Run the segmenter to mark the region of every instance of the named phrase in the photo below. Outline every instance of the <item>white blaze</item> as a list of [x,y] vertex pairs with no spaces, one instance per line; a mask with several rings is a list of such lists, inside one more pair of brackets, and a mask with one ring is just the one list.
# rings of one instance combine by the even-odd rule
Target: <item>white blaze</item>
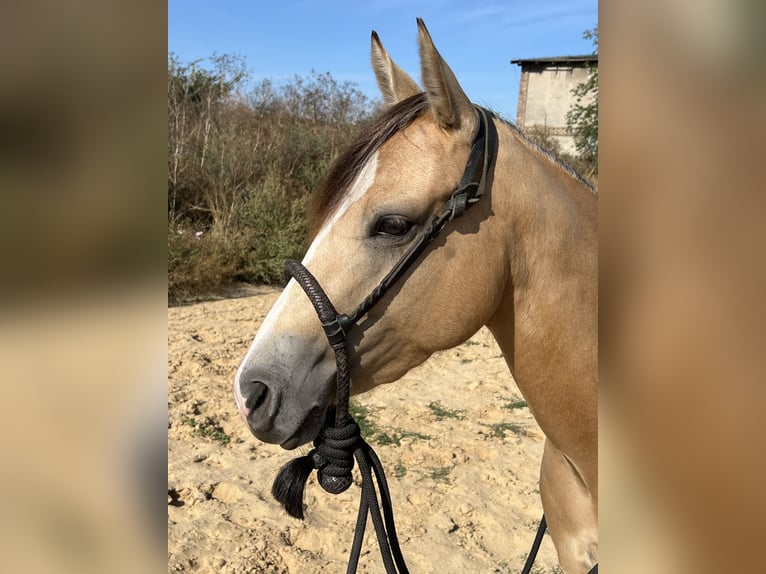
[[375,152],[359,174],[340,205],[333,214],[325,223],[315,238],[308,250],[302,262],[303,266],[307,266],[310,261],[314,256],[319,247],[337,221],[343,216],[354,203],[363,197],[372,185],[376,177],[378,152]]

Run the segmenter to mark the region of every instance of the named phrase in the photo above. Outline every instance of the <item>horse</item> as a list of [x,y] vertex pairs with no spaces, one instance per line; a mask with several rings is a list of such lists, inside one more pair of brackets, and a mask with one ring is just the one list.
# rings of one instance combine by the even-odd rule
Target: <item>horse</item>
[[[516,127],[493,114],[489,117],[497,136],[497,151],[483,197],[461,216],[445,222],[444,230],[348,332],[348,353],[353,395],[397,380],[435,352],[462,344],[485,324],[498,343],[512,376],[546,438],[540,468],[540,496],[548,527],[562,569],[568,573],[588,572],[598,563],[597,374],[597,192],[568,167],[533,144]],[[314,195],[309,246],[301,263],[315,277],[338,308],[353,308],[397,263],[458,186],[481,122],[478,111],[437,49],[424,23],[418,18],[418,39],[423,89],[391,59],[376,33],[372,33],[371,62],[386,108],[335,162]],[[239,412],[256,438],[291,450],[317,437],[334,402],[336,364],[325,334],[309,302],[294,279],[289,281],[258,331],[234,378],[234,395]]]

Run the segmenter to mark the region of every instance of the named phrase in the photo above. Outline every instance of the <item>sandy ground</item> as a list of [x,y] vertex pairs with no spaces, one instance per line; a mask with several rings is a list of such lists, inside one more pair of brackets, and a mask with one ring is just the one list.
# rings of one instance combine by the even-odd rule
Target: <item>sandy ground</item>
[[[489,332],[484,328],[462,346],[435,355],[399,381],[351,399],[373,426],[373,437],[367,437],[382,460],[390,483],[398,532],[411,573],[520,572],[542,513],[537,480],[544,436],[530,414]],[[337,497],[324,493],[311,477],[306,490],[307,516],[305,522],[289,517],[270,496],[271,484],[280,466],[309,448],[291,452],[255,440],[238,416],[231,390],[234,372],[279,291],[268,288],[249,288],[243,296],[168,309],[168,572],[265,573],[303,574],[345,572],[361,491],[355,486]],[[370,522],[359,569],[363,573],[384,573]],[[556,555],[547,534],[532,572],[558,572]]]

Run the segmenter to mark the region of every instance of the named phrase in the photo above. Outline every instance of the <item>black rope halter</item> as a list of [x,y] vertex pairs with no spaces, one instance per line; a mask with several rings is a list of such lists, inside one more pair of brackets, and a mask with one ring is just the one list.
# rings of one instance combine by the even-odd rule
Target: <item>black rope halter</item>
[[[329,493],[338,494],[348,489],[352,483],[352,471],[355,458],[362,476],[362,493],[347,574],[356,572],[368,516],[371,515],[387,574],[407,574],[408,570],[400,549],[396,532],[390,495],[384,471],[375,451],[361,436],[359,427],[349,413],[350,381],[347,348],[347,333],[384,295],[403,275],[425,250],[428,245],[442,230],[448,221],[461,216],[485,194],[488,176],[496,156],[498,143],[497,131],[487,110],[476,106],[480,122],[463,175],[457,188],[447,202],[441,214],[434,216],[416,241],[399,261],[353,312],[347,315],[338,313],[318,282],[302,264],[291,260],[285,264],[286,275],[296,280],[312,303],[335,355],[337,375],[337,395],[333,425],[325,427],[314,441],[314,448],[306,455],[288,463],[280,470],[271,492],[291,516],[303,518],[303,495],[306,481],[313,470],[317,470],[319,484]],[[380,492],[382,515],[372,477],[373,472]],[[539,538],[544,530],[543,521]]]
[[[324,428],[314,442],[314,448],[308,455],[289,462],[281,469],[273,485],[272,492],[276,499],[282,503],[289,514],[298,518],[303,518],[303,492],[306,480],[314,468],[318,470],[318,481],[324,490],[333,494],[338,494],[348,489],[352,483],[352,469],[356,458],[362,477],[362,491],[354,539],[350,555],[347,574],[356,572],[367,522],[367,515],[371,514],[386,572],[390,574],[406,574],[408,570],[400,549],[394,521],[393,510],[388,486],[382,464],[373,449],[361,436],[359,427],[348,412],[350,383],[345,334],[337,337],[327,336],[335,353],[337,372],[337,403],[335,409],[335,425]],[[305,267],[294,261],[288,261],[285,266],[286,273],[294,278],[307,294],[324,326],[337,317],[337,312],[317,281]],[[382,514],[372,477],[373,471],[381,494]]]

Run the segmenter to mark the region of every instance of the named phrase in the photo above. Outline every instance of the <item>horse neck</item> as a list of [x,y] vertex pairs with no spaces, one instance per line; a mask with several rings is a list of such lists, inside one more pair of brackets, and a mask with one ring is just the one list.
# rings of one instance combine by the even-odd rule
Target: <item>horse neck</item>
[[493,209],[505,221],[506,260],[508,280],[501,303],[488,325],[498,342],[520,388],[543,430],[563,451],[574,435],[595,433],[596,417],[595,385],[597,368],[597,199],[595,193],[539,151],[523,141],[509,126],[501,125],[499,150],[493,185]]

